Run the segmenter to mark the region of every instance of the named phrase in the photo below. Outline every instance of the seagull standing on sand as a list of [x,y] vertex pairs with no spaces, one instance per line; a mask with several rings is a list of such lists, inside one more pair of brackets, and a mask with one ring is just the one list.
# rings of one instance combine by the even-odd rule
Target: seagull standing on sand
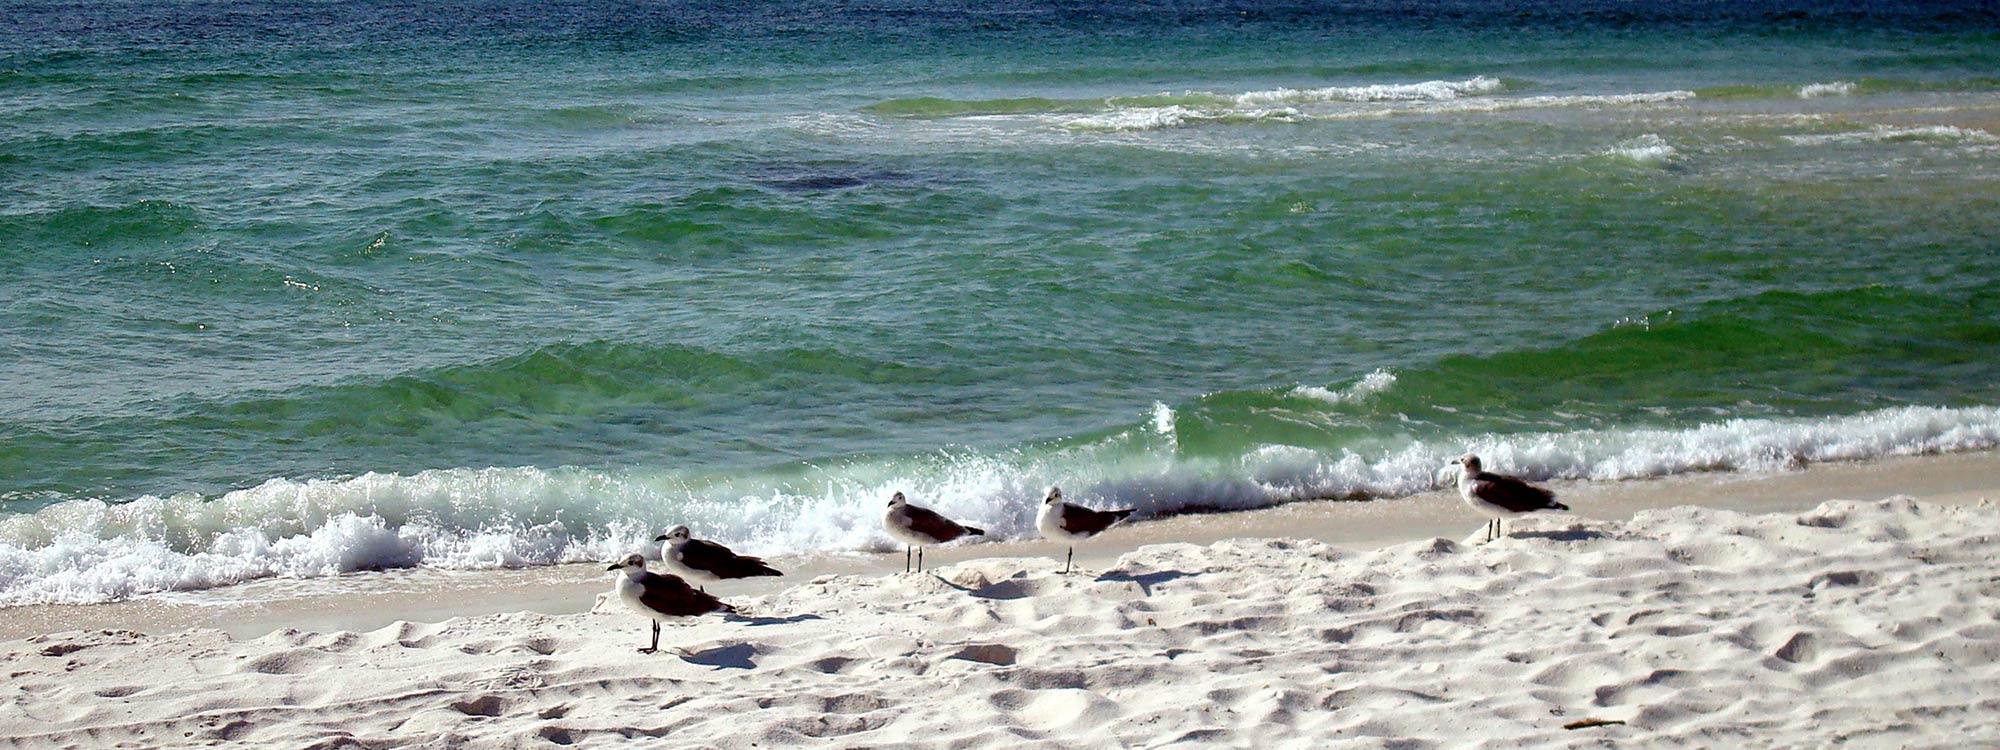
[[758,557],[738,555],[723,545],[708,541],[692,539],[690,530],[685,525],[677,526],[654,540],[666,542],[662,550],[662,559],[674,573],[700,584],[730,579],[765,576],[783,576],[781,572],[771,567]]
[[652,645],[638,650],[642,653],[655,653],[658,648],[662,620],[668,618],[691,617],[718,611],[734,614],[736,610],[731,606],[689,585],[678,576],[657,574],[647,571],[644,556],[632,553],[606,570],[622,571],[613,590],[626,604],[652,621]]
[[1132,514],[1135,509],[1099,511],[1064,502],[1060,487],[1052,487],[1038,515],[1037,525],[1046,538],[1068,542],[1069,548],[1063,573],[1071,572],[1075,543],[1095,536]]
[[925,508],[908,504],[903,492],[896,492],[890,500],[884,518],[884,526],[893,537],[906,543],[906,572],[910,572],[910,553],[914,548],[917,572],[921,572],[923,547],[928,545],[949,542],[967,535],[980,536],[986,534],[983,529],[961,525]]
[[1487,528],[1487,542],[1502,535],[1501,519],[1542,510],[1569,510],[1568,506],[1555,501],[1553,492],[1531,485],[1517,478],[1482,471],[1480,459],[1475,455],[1469,453],[1452,461],[1461,467],[1457,485],[1463,501],[1475,510],[1490,517]]

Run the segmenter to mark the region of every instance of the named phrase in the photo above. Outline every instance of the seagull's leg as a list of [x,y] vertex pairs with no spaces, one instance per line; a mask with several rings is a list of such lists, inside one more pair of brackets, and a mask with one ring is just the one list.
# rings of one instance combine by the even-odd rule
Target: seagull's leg
[[907,573],[911,571],[912,551],[910,546],[906,544],[906,565],[905,572]]
[[923,569],[924,546],[918,546],[916,553],[917,561],[916,570],[920,573]]
[[1072,569],[1074,546],[1069,546],[1066,558],[1065,568],[1063,572],[1065,574],[1069,574]]
[[645,653],[649,654],[657,652],[661,628],[658,620],[650,620],[652,629],[652,645],[647,648],[639,649],[639,653]]

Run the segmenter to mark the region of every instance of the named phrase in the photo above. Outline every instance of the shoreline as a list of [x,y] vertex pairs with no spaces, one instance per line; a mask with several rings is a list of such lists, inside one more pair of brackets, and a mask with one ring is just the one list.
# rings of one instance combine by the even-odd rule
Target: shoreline
[[1875,749],[1987,746],[2000,742],[2000,615],[1996,610],[2000,505],[1827,500],[1801,512],[1748,513],[1686,505],[1638,512],[1626,520],[1554,516],[1522,518],[1514,534],[1487,545],[1433,538],[1356,551],[1305,538],[1151,544],[1070,576],[1051,558],[967,558],[919,575],[825,575],[769,595],[738,598],[739,614],[671,621],[651,654],[646,621],[615,600],[582,614],[503,613],[329,634],[285,628],[245,641],[209,628],[154,635],[119,629],[74,631],[0,643],[12,709],[0,722],[0,747],[629,747],[647,739],[732,750],[831,746],[897,748],[1365,747],[1712,747],[1720,743]]
[[[0,642],[76,630],[122,629],[157,635],[207,627],[246,640],[284,629],[363,632],[400,622],[440,622],[453,618],[520,612],[559,616],[590,611],[610,581],[600,564],[575,564],[506,570],[456,571],[419,568],[350,574],[331,578],[267,579],[215,589],[157,594],[125,601],[94,604],[34,604],[0,608]],[[1685,505],[1755,513],[1803,511],[1830,499],[1868,501],[1907,495],[1929,504],[1962,505],[2000,496],[2000,450],[1819,464],[1780,473],[1708,473],[1612,482],[1567,481],[1547,483],[1581,518],[1622,521],[1643,510]],[[1347,549],[1367,549],[1430,538],[1464,539],[1475,532],[1482,520],[1461,506],[1454,491],[1444,490],[1391,499],[1360,501],[1306,501],[1253,510],[1179,515],[1143,521],[1117,529],[1077,550],[1079,567],[1102,567],[1143,545],[1172,542],[1203,544],[1238,538],[1309,539]],[[896,554],[855,552],[769,557],[787,576],[717,585],[713,592],[727,599],[775,594],[827,575],[891,575],[901,572]],[[985,558],[1062,557],[1063,546],[1043,540],[1017,540],[931,549],[926,570]]]

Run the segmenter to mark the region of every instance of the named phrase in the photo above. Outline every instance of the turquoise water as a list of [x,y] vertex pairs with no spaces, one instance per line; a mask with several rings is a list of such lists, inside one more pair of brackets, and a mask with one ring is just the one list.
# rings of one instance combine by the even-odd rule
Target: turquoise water
[[1786,3],[953,3],[79,2],[0,2],[0,510],[0,602],[99,600],[257,578],[412,565],[513,566],[610,557],[674,522],[756,551],[878,548],[878,505],[895,489],[1009,536],[1032,535],[1032,502],[1050,482],[1088,503],[1135,503],[1151,513],[1329,497],[1391,497],[1435,486],[1445,459],[1472,447],[1509,472],[1610,480],[2000,445],[2000,24],[1989,4],[1944,2],[1850,9]]

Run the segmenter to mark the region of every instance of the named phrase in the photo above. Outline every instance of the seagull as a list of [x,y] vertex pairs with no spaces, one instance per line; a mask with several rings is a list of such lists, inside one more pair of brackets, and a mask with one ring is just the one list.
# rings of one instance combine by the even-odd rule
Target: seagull
[[1073,562],[1074,547],[1076,542],[1093,537],[1132,514],[1135,509],[1099,511],[1064,502],[1060,487],[1052,487],[1038,515],[1037,524],[1043,535],[1049,539],[1069,542],[1069,548],[1063,573],[1069,573]]
[[658,649],[661,621],[670,617],[691,617],[718,611],[734,614],[736,610],[731,606],[689,585],[678,576],[657,574],[647,571],[644,556],[631,553],[618,563],[609,566],[607,570],[624,572],[617,580],[613,590],[628,606],[652,620],[652,645],[638,650],[642,653],[655,653]]
[[1487,542],[1501,535],[1501,519],[1542,510],[1569,510],[1568,506],[1555,501],[1553,492],[1533,486],[1517,478],[1482,472],[1480,458],[1469,453],[1451,462],[1462,467],[1457,484],[1462,499],[1469,507],[1490,517],[1487,529]]
[[983,529],[961,525],[925,508],[908,504],[903,493],[898,491],[890,499],[884,518],[884,526],[893,537],[906,543],[906,572],[910,572],[910,553],[913,548],[916,555],[916,570],[921,573],[923,546],[948,542],[967,535],[980,536],[986,534]]
[[763,576],[783,576],[781,572],[771,567],[758,557],[738,555],[723,545],[712,542],[692,539],[690,530],[683,525],[677,526],[654,540],[668,543],[662,548],[662,559],[673,572],[697,583],[718,582],[722,580]]

